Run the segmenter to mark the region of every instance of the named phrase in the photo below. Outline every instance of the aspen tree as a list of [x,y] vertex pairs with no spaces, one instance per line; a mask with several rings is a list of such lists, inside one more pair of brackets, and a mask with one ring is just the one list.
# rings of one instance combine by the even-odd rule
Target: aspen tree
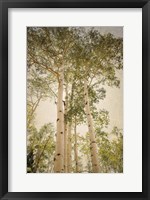
[[77,140],[77,134],[76,125],[77,127],[76,122],[76,115],[75,118],[75,125],[74,129],[75,139],[74,152],[75,150],[75,165],[76,173],[80,172],[79,171],[79,167],[78,158],[78,153]]
[[54,170],[56,173],[60,173],[64,172],[64,119],[63,102],[63,93],[64,75],[64,69],[63,66],[60,75],[60,77],[58,87],[58,94],[57,111],[57,126],[56,143],[56,148],[54,162]]
[[73,82],[71,86],[70,97],[68,103],[68,118],[67,116],[68,124],[68,136],[67,141],[68,139],[67,144],[67,171],[68,173],[72,172],[72,129],[73,117],[73,113],[72,113],[74,105],[74,100],[73,102],[74,98],[75,84],[75,82]]
[[94,173],[96,173],[100,172],[100,170],[98,158],[98,151],[96,141],[94,130],[93,121],[90,109],[89,101],[88,92],[87,80],[85,78],[84,81],[84,90],[85,106],[85,110],[87,118],[88,124],[89,133],[90,137],[90,146],[91,152],[92,168]]
[[72,123],[68,123],[68,137],[67,152],[67,172],[70,173],[71,173],[72,169],[72,157],[71,153],[72,149],[72,143],[70,142],[72,142],[71,138],[72,136],[71,131],[72,133]]
[[67,118],[68,104],[68,84],[66,84],[65,92],[66,92],[65,100],[64,109],[64,172],[67,173],[67,147],[68,133],[68,125]]

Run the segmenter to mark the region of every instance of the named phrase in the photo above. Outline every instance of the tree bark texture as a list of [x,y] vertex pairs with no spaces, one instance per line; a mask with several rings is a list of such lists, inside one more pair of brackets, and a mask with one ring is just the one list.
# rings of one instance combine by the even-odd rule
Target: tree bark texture
[[75,163],[76,173],[80,172],[79,171],[79,167],[78,158],[78,153],[77,140],[77,136],[76,125],[77,127],[76,122],[76,118],[75,120],[75,126],[74,130],[75,138],[75,147],[74,145],[75,151]]
[[68,86],[67,84],[65,90],[66,94],[64,108],[64,172],[67,173],[67,148],[68,134],[68,127],[67,118],[68,104]]
[[87,80],[84,80],[84,90],[85,106],[85,110],[87,118],[88,123],[88,127],[90,138],[90,147],[91,153],[92,169],[93,173],[99,173],[100,170],[98,156],[98,152],[96,140],[94,130],[93,123],[93,119],[91,114],[89,100],[88,89]]
[[64,75],[64,71],[63,69],[60,73],[60,76],[58,86],[58,93],[57,110],[57,126],[56,143],[55,153],[54,164],[54,172],[57,173],[63,173],[64,171],[64,120],[63,103],[63,93]]
[[72,126],[70,122],[68,125],[68,138],[67,153],[67,172],[70,173],[71,173],[72,169],[72,155],[71,154],[72,148],[71,141],[72,143],[71,139],[72,135],[71,133],[72,129],[71,131]]

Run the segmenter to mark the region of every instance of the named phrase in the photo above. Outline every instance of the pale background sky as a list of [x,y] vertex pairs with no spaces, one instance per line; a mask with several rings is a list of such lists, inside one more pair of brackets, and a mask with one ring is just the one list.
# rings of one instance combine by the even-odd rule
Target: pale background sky
[[[123,129],[123,71],[120,70],[117,74],[120,80],[120,88],[112,88],[107,86],[106,89],[106,98],[103,100],[101,100],[98,106],[101,109],[105,109],[109,111],[110,123],[107,130],[109,132],[113,129],[114,125],[121,129]],[[56,117],[57,110],[56,105],[53,100],[48,100],[44,101],[41,101],[37,109],[36,114],[35,120],[35,124],[38,130],[43,125],[50,122],[54,124],[54,127],[56,127],[56,123],[57,115]],[[117,37],[123,37],[123,27],[95,27],[95,29],[97,29],[103,34],[107,33],[111,33]],[[77,132],[82,134],[86,132],[87,132],[88,128],[87,125],[82,125],[77,127]]]

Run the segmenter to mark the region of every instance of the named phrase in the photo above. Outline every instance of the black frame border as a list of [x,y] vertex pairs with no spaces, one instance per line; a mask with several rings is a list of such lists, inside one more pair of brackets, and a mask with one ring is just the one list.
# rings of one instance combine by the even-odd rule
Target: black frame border
[[[118,198],[124,200],[132,200],[130,199],[139,200],[150,200],[150,179],[150,123],[148,123],[150,120],[150,56],[150,0],[42,0],[0,0],[0,199],[19,199],[23,200],[38,199],[59,199],[64,200],[67,198],[71,200],[80,200],[86,198],[91,200],[96,198],[109,200]],[[107,192],[109,193],[101,192],[57,192],[59,193],[51,192],[8,192],[8,97],[8,53],[8,8],[142,8],[142,135],[142,192]]]

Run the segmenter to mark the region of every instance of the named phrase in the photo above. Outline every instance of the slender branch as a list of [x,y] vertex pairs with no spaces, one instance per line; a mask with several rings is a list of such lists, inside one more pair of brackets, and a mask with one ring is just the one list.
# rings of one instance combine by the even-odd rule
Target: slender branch
[[59,81],[59,74],[51,68],[46,65],[41,63],[37,61],[37,58],[36,61],[34,57],[33,59],[33,57],[30,53],[30,55],[32,58],[33,63],[40,65],[42,68],[48,71],[53,73],[57,78]]

